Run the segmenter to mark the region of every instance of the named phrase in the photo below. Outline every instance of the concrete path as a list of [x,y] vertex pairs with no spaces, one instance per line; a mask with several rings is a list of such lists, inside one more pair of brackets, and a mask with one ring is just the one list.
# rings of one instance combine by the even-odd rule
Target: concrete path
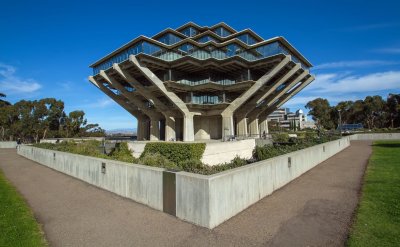
[[195,226],[163,213],[97,188],[80,181],[47,168],[17,155],[14,149],[0,149],[0,167],[8,178],[17,188],[27,200],[38,220],[42,225],[50,246],[342,246],[346,239],[353,212],[357,204],[360,185],[367,161],[371,153],[370,142],[353,141],[350,147],[326,161],[286,186],[214,229],[210,230]]

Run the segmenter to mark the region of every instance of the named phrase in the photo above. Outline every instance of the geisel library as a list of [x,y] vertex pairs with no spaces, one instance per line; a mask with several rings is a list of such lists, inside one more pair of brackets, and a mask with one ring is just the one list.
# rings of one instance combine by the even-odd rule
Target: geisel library
[[264,133],[268,133],[267,116],[287,101],[315,79],[309,72],[310,62],[283,37],[277,37],[265,40],[250,29],[237,31],[223,22],[210,27],[202,27],[190,22],[174,30],[169,28],[149,38],[145,36],[140,36],[91,65],[94,74],[88,78],[93,84],[119,104],[138,120],[137,136],[139,140],[179,140],[188,141],[214,139],[228,140],[234,137],[239,138],[258,137]]

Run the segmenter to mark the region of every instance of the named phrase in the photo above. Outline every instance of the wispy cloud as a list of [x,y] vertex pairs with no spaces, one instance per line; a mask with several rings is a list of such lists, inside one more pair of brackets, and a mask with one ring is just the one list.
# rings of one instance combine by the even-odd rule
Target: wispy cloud
[[364,99],[368,95],[380,95],[384,97],[389,92],[400,92],[400,71],[385,71],[387,72],[373,73],[362,75],[349,74],[348,72],[327,73],[317,74],[316,76],[316,80],[303,90],[296,96],[288,101],[285,105],[285,107],[297,108],[301,108],[310,101],[318,97],[326,98],[332,104],[336,104],[341,101]]
[[316,80],[308,87],[304,91],[308,92],[321,93],[350,93],[371,92],[387,90],[400,90],[400,71],[388,71],[386,72],[375,73],[359,76],[361,75],[348,75],[344,76],[339,73],[325,74],[321,74],[316,76]]
[[390,48],[384,48],[376,49],[373,51],[379,53],[392,54],[400,54],[400,48],[394,47]]
[[17,69],[13,66],[1,63],[0,64],[0,88],[2,92],[2,93],[9,94],[14,94],[31,93],[36,91],[40,89],[41,85],[33,79],[27,78],[22,78],[16,74]]
[[321,64],[314,67],[315,70],[329,69],[348,68],[364,68],[376,66],[381,66],[399,64],[400,62],[395,61],[375,60],[354,60],[352,61],[342,61],[326,63]]
[[104,108],[109,106],[115,103],[112,99],[107,98],[103,98],[101,99],[100,99],[94,102],[84,105],[84,107],[91,108]]

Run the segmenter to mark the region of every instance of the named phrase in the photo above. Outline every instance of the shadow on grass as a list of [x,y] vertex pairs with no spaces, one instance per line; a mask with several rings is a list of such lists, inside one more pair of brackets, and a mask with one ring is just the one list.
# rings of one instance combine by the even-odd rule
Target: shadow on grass
[[394,148],[400,148],[400,142],[395,142],[397,143],[378,143],[371,145],[374,146],[379,147]]

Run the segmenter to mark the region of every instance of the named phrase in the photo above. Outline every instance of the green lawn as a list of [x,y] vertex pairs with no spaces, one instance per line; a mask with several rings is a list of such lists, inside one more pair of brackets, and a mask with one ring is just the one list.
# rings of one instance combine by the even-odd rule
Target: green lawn
[[376,141],[373,147],[373,153],[370,159],[364,180],[361,200],[351,234],[348,242],[348,246],[400,246],[400,141]]
[[4,247],[9,246],[17,247],[22,246],[32,247],[41,246],[47,246],[45,240],[38,224],[34,218],[30,209],[24,200],[10,183],[6,179],[0,170],[0,246]]

